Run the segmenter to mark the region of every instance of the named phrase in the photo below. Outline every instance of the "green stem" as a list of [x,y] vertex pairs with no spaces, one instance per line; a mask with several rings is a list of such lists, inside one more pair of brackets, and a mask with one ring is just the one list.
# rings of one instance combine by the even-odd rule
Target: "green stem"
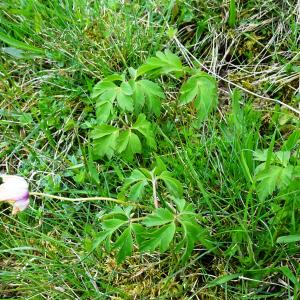
[[76,198],[71,198],[59,196],[48,194],[37,192],[30,192],[30,195],[33,196],[38,196],[50,198],[63,201],[69,201],[74,202],[78,201],[82,202],[89,201],[108,201],[113,202],[124,205],[131,205],[139,207],[144,207],[143,205],[135,204],[137,203],[127,202],[113,198],[107,197],[96,197]]

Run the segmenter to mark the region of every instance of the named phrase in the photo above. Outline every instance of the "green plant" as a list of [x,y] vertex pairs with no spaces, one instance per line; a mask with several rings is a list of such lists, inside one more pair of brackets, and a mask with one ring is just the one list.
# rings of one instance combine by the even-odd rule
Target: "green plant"
[[154,117],[159,118],[161,111],[162,102],[166,97],[160,84],[148,79],[140,79],[141,76],[156,79],[163,75],[173,75],[176,77],[182,77],[189,74],[193,75],[181,86],[180,91],[179,104],[184,105],[192,102],[198,112],[198,121],[203,122],[217,105],[217,92],[215,79],[203,72],[183,66],[179,57],[167,50],[163,53],[158,51],[155,57],[149,58],[145,63],[137,69],[129,68],[130,79],[126,80],[126,74],[115,74],[108,76],[94,86],[92,94],[92,98],[96,100],[96,112],[97,124],[93,129],[90,136],[93,140],[94,156],[96,160],[104,156],[111,158],[114,154],[119,154],[124,158],[132,160],[135,154],[141,154],[144,146],[148,146],[151,150],[156,150],[155,135],[155,121]]
[[[203,122],[217,105],[217,92],[215,80],[206,73],[183,66],[179,57],[167,50],[163,53],[158,51],[155,57],[150,58],[136,70],[132,68],[129,69],[130,79],[126,80],[126,74],[114,74],[107,77],[95,85],[91,96],[96,102],[96,115],[98,124],[92,130],[90,135],[93,140],[94,158],[100,158],[104,156],[110,158],[114,155],[121,155],[121,157],[132,161],[135,155],[145,153],[144,149],[147,145],[151,151],[156,149],[155,134],[155,119],[160,117],[162,102],[166,97],[161,86],[158,82],[152,81],[162,76],[174,76],[178,78],[191,75],[182,85],[180,89],[179,106],[193,103],[198,113],[198,121]],[[124,209],[119,207],[104,216],[102,222],[103,230],[97,239],[96,245],[104,241],[111,241],[106,243],[106,250],[119,249],[117,261],[122,262],[133,250],[134,244],[138,245],[140,252],[159,250],[165,253],[174,239],[173,248],[179,252],[184,247],[183,262],[189,257],[196,241],[204,241],[203,228],[197,223],[195,214],[191,204],[186,204],[185,200],[180,200],[183,195],[183,188],[180,182],[172,176],[162,161],[158,159],[155,168],[150,171],[144,168],[134,170],[129,178],[125,181],[124,190],[129,189],[128,199],[136,200],[142,197],[146,186],[150,185],[152,189],[153,201],[155,209],[152,213],[136,220],[141,222],[132,222],[132,208]],[[170,204],[164,194],[160,202],[157,189],[160,182],[164,183],[168,191],[173,197],[176,208]],[[161,201],[164,208],[158,207]],[[175,233],[179,234],[176,238]]]
[[140,252],[152,252],[156,250],[162,253],[172,247],[172,254],[180,256],[180,260],[183,264],[189,258],[194,248],[195,242],[200,242],[209,249],[213,249],[213,244],[209,238],[209,232],[197,222],[197,216],[192,205],[186,203],[185,199],[179,199],[173,198],[166,208],[156,208],[152,213],[142,217],[135,218],[131,207],[125,208],[117,207],[111,212],[104,215],[101,220],[103,230],[97,236],[94,243],[94,247],[98,247],[102,242],[107,252],[118,250],[117,261],[120,263],[124,261],[126,257],[131,255],[136,246]]
[[295,131],[289,138],[283,146],[281,151],[272,151],[272,147],[264,150],[258,150],[254,152],[254,159],[260,163],[255,170],[255,178],[257,182],[257,191],[259,199],[263,201],[277,189],[279,190],[281,194],[289,193],[298,186],[300,177],[300,166],[296,163],[291,163],[291,154],[295,157],[294,161],[297,161],[298,155],[297,151],[292,151],[299,143],[300,131]]

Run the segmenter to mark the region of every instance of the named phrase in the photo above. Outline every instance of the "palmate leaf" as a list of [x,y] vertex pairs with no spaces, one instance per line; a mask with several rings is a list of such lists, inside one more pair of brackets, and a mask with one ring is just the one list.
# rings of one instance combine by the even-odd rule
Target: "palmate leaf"
[[133,250],[133,241],[132,230],[131,226],[130,226],[126,228],[118,238],[114,244],[114,249],[117,248],[119,249],[117,256],[117,263],[122,263],[125,259],[126,257],[131,255]]
[[109,125],[103,124],[102,125],[98,125],[91,133],[91,137],[93,140],[93,153],[95,157],[96,158],[100,158],[106,155],[109,159],[113,156],[119,134],[119,129]]
[[180,94],[179,101],[180,105],[184,105],[189,103],[193,101],[198,113],[198,120],[201,122],[206,120],[210,112],[212,112],[217,106],[218,101],[216,81],[210,76],[203,72],[201,72],[189,78],[182,86],[180,90]]
[[174,214],[169,210],[165,208],[157,208],[153,213],[149,215],[143,220],[143,224],[147,226],[148,227],[164,225],[164,224],[172,222],[175,220]]
[[146,140],[147,144],[150,148],[156,148],[156,144],[154,134],[151,123],[150,122],[146,120],[146,116],[144,114],[140,114],[137,119],[135,123],[132,127],[133,130],[137,130],[139,133],[143,135]]
[[140,245],[140,249],[142,252],[149,251],[154,251],[157,247],[161,253],[165,252],[169,247],[170,244],[174,237],[176,230],[175,220],[175,216],[172,212],[165,208],[157,208],[153,213],[149,215],[144,219],[142,223],[147,227],[152,227],[161,226],[154,230],[150,230],[145,233],[144,239]]
[[175,234],[176,228],[175,222],[171,222],[171,223],[164,225],[157,229],[149,232],[148,233],[145,237],[140,246],[140,251],[143,252],[149,251],[153,251],[158,248],[161,253],[165,252],[169,247],[171,242],[173,239]]
[[181,197],[183,193],[183,189],[182,185],[177,179],[173,178],[171,173],[168,171],[163,171],[157,178],[162,180],[165,184],[170,194],[176,197]]
[[137,72],[137,76],[140,76],[146,74],[157,76],[158,75],[172,73],[177,76],[179,76],[183,74],[184,69],[182,65],[181,61],[178,56],[174,54],[169,50],[165,50],[165,52],[164,53],[159,51],[156,53],[156,57],[152,57],[147,60],[143,65],[138,68]]
[[256,175],[256,180],[259,182],[257,186],[257,190],[258,196],[261,201],[265,200],[267,196],[271,195],[275,190],[276,188],[281,189],[288,186],[292,179],[293,173],[294,168],[291,166],[284,167],[273,165],[272,164],[269,168],[259,171]]
[[111,158],[114,154],[116,152],[120,154],[125,158],[131,161],[136,153],[142,153],[142,144],[140,138],[137,134],[141,135],[145,138],[146,142],[150,148],[156,148],[156,143],[155,141],[151,123],[147,121],[145,115],[140,114],[137,120],[131,128],[124,130],[115,127],[110,125],[104,124],[99,125],[94,128],[89,136],[93,139],[93,152],[95,159],[101,158],[104,156]]
[[118,142],[116,148],[117,152],[122,153],[123,153],[123,156],[129,160],[133,159],[134,154],[143,152],[142,151],[142,146],[139,137],[129,129],[129,130],[124,131],[120,134],[118,138]]
[[97,120],[101,122],[106,122],[109,118],[113,111],[113,107],[116,99],[118,105],[122,110],[132,112],[133,110],[133,91],[130,84],[125,81],[121,82],[120,86],[116,85],[113,81],[113,79],[117,80],[121,78],[114,78],[118,75],[111,75],[113,76],[112,80],[108,80],[108,78],[98,83],[94,86],[93,91],[91,97],[96,99],[96,110]]
[[145,188],[149,183],[149,178],[146,177],[144,173],[137,169],[135,169],[132,173],[130,177],[125,180],[124,188],[126,189],[131,185],[128,197],[128,199],[132,200],[136,200],[140,198],[143,194]]
[[134,98],[135,108],[139,111],[143,108],[146,103],[147,106],[149,111],[153,113],[157,116],[161,115],[160,114],[161,104],[161,100],[165,98],[165,94],[164,94],[162,89],[158,84],[153,82],[149,80],[140,80],[138,81],[132,81],[131,84],[133,86],[134,94]]

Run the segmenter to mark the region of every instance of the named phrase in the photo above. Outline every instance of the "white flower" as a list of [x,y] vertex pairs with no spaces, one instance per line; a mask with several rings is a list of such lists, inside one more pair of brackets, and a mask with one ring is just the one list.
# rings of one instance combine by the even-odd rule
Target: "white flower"
[[28,184],[24,178],[19,176],[13,175],[6,175],[0,174],[0,201],[10,202],[13,206],[12,214],[15,214],[26,209],[29,204],[29,188]]

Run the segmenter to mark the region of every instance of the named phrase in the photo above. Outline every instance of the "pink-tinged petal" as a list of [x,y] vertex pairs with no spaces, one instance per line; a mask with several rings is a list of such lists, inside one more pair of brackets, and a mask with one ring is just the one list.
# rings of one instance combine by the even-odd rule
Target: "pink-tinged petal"
[[26,209],[29,205],[29,197],[23,200],[15,201],[13,205],[13,207],[12,214],[14,215]]
[[24,178],[19,176],[13,175],[4,175],[0,174],[1,181],[0,182],[0,201],[5,201],[11,203],[13,206],[13,214],[15,214],[20,211],[22,211],[28,207],[29,203],[29,195],[28,184]]

